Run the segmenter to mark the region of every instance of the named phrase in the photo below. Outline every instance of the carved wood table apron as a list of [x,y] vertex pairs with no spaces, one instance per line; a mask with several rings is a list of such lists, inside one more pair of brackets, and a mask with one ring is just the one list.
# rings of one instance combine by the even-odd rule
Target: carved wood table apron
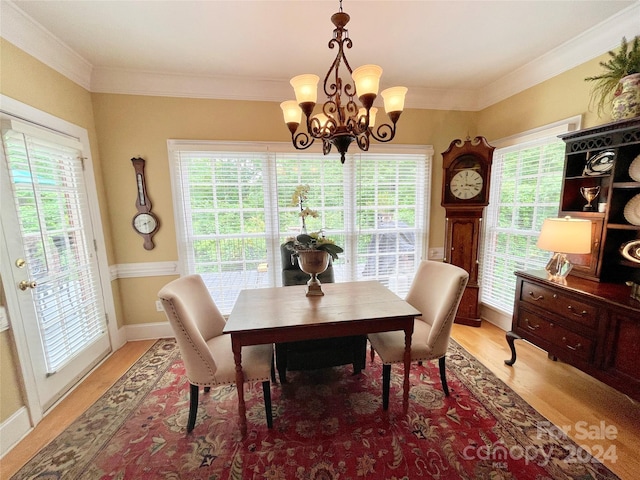
[[231,335],[236,371],[236,383],[238,395],[241,434],[246,435],[246,408],[244,398],[241,350],[242,346],[345,336],[397,330],[403,330],[405,334],[403,412],[408,410],[410,359],[414,317],[421,313],[377,281],[323,284],[324,296],[305,297],[305,285],[283,287],[242,290],[225,326],[224,333]]

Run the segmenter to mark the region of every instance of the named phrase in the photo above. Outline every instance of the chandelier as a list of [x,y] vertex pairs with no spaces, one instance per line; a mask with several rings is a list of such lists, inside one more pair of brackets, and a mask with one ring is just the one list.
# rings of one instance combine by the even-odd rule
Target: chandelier
[[[334,144],[341,156],[341,162],[345,163],[345,155],[351,143],[355,141],[361,150],[368,151],[371,137],[380,142],[390,142],[395,136],[397,122],[403,110],[407,88],[399,86],[386,89],[381,92],[384,102],[384,108],[392,124],[375,125],[377,108],[373,107],[378,91],[382,68],[376,65],[364,65],[352,70],[345,55],[344,48],[352,48],[352,42],[345,27],[351,17],[342,10],[342,0],[338,12],[331,16],[331,20],[335,27],[332,38],[328,45],[330,49],[338,47],[337,55],[324,79],[323,87],[327,100],[321,107],[321,113],[312,114],[316,107],[319,76],[311,74],[298,75],[290,80],[295,92],[296,100],[291,100],[281,103],[285,123],[291,132],[292,142],[296,149],[305,149],[310,147],[316,139],[322,140],[324,155],[328,154]],[[348,81],[344,83],[339,71],[342,65],[347,69],[353,82]],[[305,116],[306,131],[297,132],[303,112]],[[360,101],[360,106],[355,102],[354,97]]]

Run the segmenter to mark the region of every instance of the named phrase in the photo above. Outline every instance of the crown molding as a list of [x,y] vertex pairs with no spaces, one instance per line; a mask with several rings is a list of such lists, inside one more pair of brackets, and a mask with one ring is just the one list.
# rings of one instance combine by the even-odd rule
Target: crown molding
[[477,92],[477,109],[481,110],[498,102],[545,81],[618,47],[622,37],[632,38],[640,34],[640,1],[639,1],[599,24],[551,51],[492,83]]
[[[97,93],[107,93],[196,98],[235,100],[265,101],[280,102],[291,95],[291,88],[288,80],[260,79],[253,78],[198,75],[186,75],[171,73],[153,72],[119,69],[94,68],[90,90]],[[476,92],[472,90],[439,89],[419,87],[411,87],[404,105],[408,108],[455,110],[475,110],[477,105]]]
[[[95,67],[23,12],[11,0],[3,0],[0,21],[0,30],[2,37],[91,92],[159,96],[279,102],[290,95],[288,80],[274,79],[187,75]],[[622,36],[630,38],[640,34],[640,24],[636,21],[640,16],[640,0],[631,6],[589,30],[542,56],[479,90],[439,89],[411,86],[406,103],[406,108],[446,110],[478,111],[538,84],[617,47]]]
[[70,48],[31,17],[18,8],[11,0],[1,0],[0,5],[0,35],[14,45],[84,88],[90,90],[91,80],[93,67],[90,63]]

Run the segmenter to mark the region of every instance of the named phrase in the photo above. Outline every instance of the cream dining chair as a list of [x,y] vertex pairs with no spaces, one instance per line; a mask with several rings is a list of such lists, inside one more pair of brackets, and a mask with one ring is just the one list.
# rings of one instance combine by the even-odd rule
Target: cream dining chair
[[[204,387],[206,392],[213,386],[236,383],[235,364],[231,346],[231,336],[222,333],[226,321],[213,301],[201,275],[189,275],[170,282],[159,291],[158,296],[162,302],[164,310],[173,330],[185,365],[186,375],[190,384],[190,408],[187,429],[190,433],[195,425],[198,405],[199,387]],[[242,364],[245,382],[262,381],[267,427],[272,428],[272,420],[270,382],[273,354],[273,344],[246,346],[242,348]]]
[[[445,395],[449,395],[445,372],[445,359],[451,330],[461,298],[469,278],[468,273],[461,268],[447,263],[431,261],[421,261],[405,301],[421,312],[421,316],[414,318],[414,330],[411,343],[411,360],[420,362],[439,358],[440,377]],[[391,363],[403,363],[405,346],[403,330],[368,334],[371,345],[371,362],[374,358],[374,351],[378,353],[383,363],[383,410],[388,409],[391,368]]]

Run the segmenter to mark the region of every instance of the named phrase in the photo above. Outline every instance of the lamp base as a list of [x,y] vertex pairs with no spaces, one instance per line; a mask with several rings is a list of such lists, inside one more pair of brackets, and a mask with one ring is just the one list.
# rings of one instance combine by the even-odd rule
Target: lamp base
[[566,278],[572,269],[574,267],[567,258],[566,254],[556,252],[548,262],[545,268],[548,274],[548,279],[557,283],[566,284]]

